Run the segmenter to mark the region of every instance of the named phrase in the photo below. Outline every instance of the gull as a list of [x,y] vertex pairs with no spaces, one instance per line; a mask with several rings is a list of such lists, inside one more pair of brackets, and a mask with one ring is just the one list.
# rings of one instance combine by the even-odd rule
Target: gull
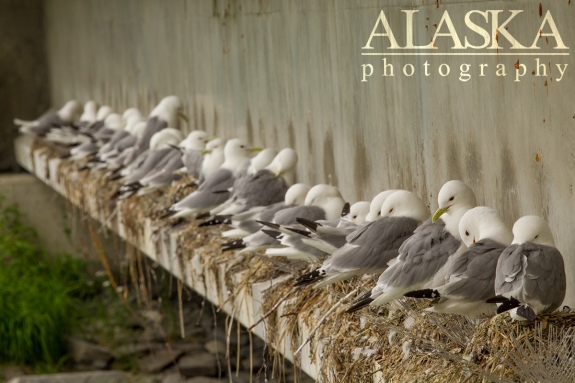
[[321,267],[296,279],[295,285],[300,286],[318,282],[314,288],[321,288],[339,281],[345,280],[357,275],[380,273],[386,269],[389,261],[398,255],[398,251],[403,242],[408,238],[419,225],[429,217],[430,213],[426,205],[418,196],[411,192],[403,190],[397,190],[389,195],[381,207],[381,218],[360,227],[355,231],[348,235],[346,244],[337,250],[325,261]]
[[202,184],[206,178],[216,171],[221,167],[225,160],[224,153],[224,149],[226,144],[226,140],[222,138],[215,138],[207,143],[205,149],[200,153],[204,156],[202,163],[198,184]]
[[[259,224],[270,223],[273,225],[292,225],[297,224],[296,218],[300,217],[304,217],[313,221],[323,219],[334,219],[340,215],[341,207],[345,204],[338,189],[332,186],[323,184],[318,184],[308,190],[304,201],[304,205],[286,208],[275,212],[271,221],[257,220]],[[280,242],[275,238],[266,233],[267,229],[263,228],[262,229],[240,240],[230,242],[223,245],[223,251],[227,251],[237,249],[242,249],[239,253],[268,249],[281,246]]]
[[267,206],[259,206],[249,209],[248,211],[233,215],[225,219],[225,223],[233,227],[234,229],[223,232],[222,235],[225,238],[243,238],[260,230],[264,226],[256,221],[272,222],[274,216],[278,211],[296,206],[304,205],[306,195],[311,188],[305,184],[299,183],[291,186],[287,190],[283,201]]
[[229,195],[227,189],[232,186],[238,173],[245,161],[249,161],[251,152],[261,150],[261,148],[249,148],[242,139],[236,138],[228,141],[224,148],[224,156],[225,160],[219,169],[208,176],[198,189],[180,201],[169,208],[169,211],[174,213],[173,218],[189,217],[194,214],[206,212],[224,202],[228,199]]
[[511,242],[513,238],[512,232],[505,224],[496,210],[481,205],[467,211],[460,220],[459,227],[460,236],[468,248],[453,263],[447,273],[447,283],[435,289],[418,290],[409,292],[405,296],[417,298],[434,298],[433,306],[425,310],[433,312],[461,314],[471,319],[494,315],[497,308],[495,304],[484,302],[495,295],[495,284],[496,268],[499,257],[504,250]]
[[75,100],[69,100],[62,108],[56,112],[47,113],[35,120],[31,121],[27,121],[19,119],[14,119],[14,124],[19,126],[19,132],[23,134],[29,134],[41,136],[45,135],[54,127],[60,127],[73,124],[82,111],[82,105]]
[[511,317],[516,320],[535,320],[538,314],[553,312],[560,306],[564,299],[566,292],[566,277],[563,256],[556,247],[550,227],[543,219],[537,216],[525,216],[516,221],[513,227],[514,238],[512,244],[503,251],[497,263],[495,286],[496,297],[487,300],[488,303],[501,303],[497,310],[498,314],[510,310]]
[[382,305],[401,297],[409,291],[440,286],[445,283],[445,272],[451,264],[466,248],[459,235],[459,223],[463,215],[470,209],[476,206],[476,198],[471,188],[462,182],[457,180],[445,182],[438,195],[438,201],[439,207],[431,219],[427,220],[419,227],[413,233],[402,245],[399,250],[398,257],[390,262],[389,267],[381,274],[375,287],[355,300],[347,312],[353,312],[369,304],[376,306]]

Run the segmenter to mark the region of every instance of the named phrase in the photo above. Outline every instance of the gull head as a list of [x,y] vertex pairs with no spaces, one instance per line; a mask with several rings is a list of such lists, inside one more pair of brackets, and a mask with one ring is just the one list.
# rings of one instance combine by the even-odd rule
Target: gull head
[[259,171],[267,167],[272,161],[277,154],[276,150],[272,148],[266,148],[262,150],[255,156],[250,160],[250,165],[248,169],[248,174],[254,174]]
[[83,110],[82,105],[78,101],[74,100],[69,100],[57,113],[60,118],[65,121],[73,121],[79,118]]
[[163,98],[158,105],[154,108],[150,114],[150,117],[156,117],[161,120],[166,121],[168,126],[176,128],[180,128],[180,118],[184,119],[187,123],[187,117],[183,114],[183,110],[182,105],[180,99],[176,96],[172,95]]
[[403,190],[397,190],[386,198],[381,208],[381,217],[402,217],[411,218],[419,222],[422,222],[429,218],[430,212],[423,200],[415,194],[411,192]]
[[208,137],[207,133],[201,130],[195,130],[190,132],[186,138],[182,142],[180,146],[184,149],[189,150],[204,150],[208,141]]
[[111,107],[106,105],[104,105],[99,108],[96,116],[96,120],[99,121],[105,121],[105,120],[108,115],[112,114],[113,111]]
[[516,221],[513,227],[513,244],[521,244],[527,242],[555,247],[555,244],[551,230],[547,222],[538,216],[531,215],[522,217]]
[[91,100],[86,102],[84,106],[84,110],[81,116],[80,117],[80,121],[86,121],[90,123],[95,122],[96,120],[96,116],[99,105],[96,101]]
[[324,184],[319,184],[311,188],[306,196],[304,205],[320,207],[324,209],[326,215],[325,220],[331,220],[339,218],[345,202],[340,192],[336,187]]
[[369,222],[377,220],[381,217],[381,208],[387,197],[397,190],[388,190],[381,192],[375,196],[372,200],[370,204],[369,212],[367,215],[365,220]]
[[463,182],[456,180],[452,180],[445,183],[440,190],[438,197],[438,203],[439,207],[433,216],[432,221],[434,222],[441,217],[449,219],[449,217],[457,217],[457,221],[459,220],[462,214],[471,208],[477,206],[476,198],[472,189]]
[[298,156],[296,151],[290,148],[284,148],[277,154],[271,163],[266,169],[274,173],[277,177],[281,176],[285,179],[288,184],[292,184],[294,180],[295,176],[295,168],[298,162]]
[[127,127],[128,131],[134,136],[139,138],[143,136],[145,129],[147,125],[146,121],[141,121],[136,123],[132,126],[131,127]]
[[118,130],[122,129],[123,125],[122,120],[122,116],[116,113],[109,113],[104,119],[104,126],[108,128]]
[[140,111],[136,108],[128,108],[123,112],[122,116],[122,120],[125,128],[128,129],[128,128],[133,126],[138,122],[142,121],[144,119],[143,118]]
[[156,150],[165,148],[169,146],[175,146],[182,140],[182,136],[180,131],[176,129],[172,128],[166,128],[158,132],[153,135],[150,140],[150,150]]
[[346,216],[349,221],[355,224],[359,225],[366,221],[366,218],[370,210],[370,202],[366,201],[359,201],[350,206],[350,213]]
[[468,247],[480,240],[485,239],[491,239],[503,245],[509,245],[513,239],[513,235],[510,229],[505,224],[497,211],[489,207],[480,206],[471,209],[464,213],[459,223],[459,234],[464,243]]
[[306,196],[310,190],[310,186],[302,183],[297,183],[299,184],[295,184],[288,188],[285,195],[284,202],[287,205],[296,205],[300,206],[304,204]]

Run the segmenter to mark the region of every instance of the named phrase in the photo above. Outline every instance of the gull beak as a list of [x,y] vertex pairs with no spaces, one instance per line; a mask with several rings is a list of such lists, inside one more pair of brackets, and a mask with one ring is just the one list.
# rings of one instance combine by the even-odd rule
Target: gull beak
[[213,136],[209,138],[208,139],[206,142],[206,143],[211,141],[217,139],[217,136]]
[[181,118],[187,123],[189,122],[189,121],[188,117],[183,113],[181,112],[177,114],[179,115],[178,116]]
[[249,148],[249,151],[254,153],[262,151],[264,149],[261,147],[251,147],[253,148]]
[[435,223],[440,217],[442,215],[449,209],[447,208],[438,208],[432,217],[432,223]]
[[210,154],[212,151],[210,150],[204,149],[206,150],[203,150],[199,153],[202,155]]

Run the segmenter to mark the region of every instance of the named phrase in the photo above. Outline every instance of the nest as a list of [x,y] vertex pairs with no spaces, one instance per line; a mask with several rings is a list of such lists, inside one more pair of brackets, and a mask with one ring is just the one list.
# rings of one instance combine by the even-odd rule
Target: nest
[[[319,381],[372,382],[375,374],[386,382],[525,382],[575,382],[574,342],[575,334],[575,314],[556,313],[538,318],[534,323],[514,323],[506,314],[474,322],[457,315],[422,312],[428,302],[405,298],[377,309],[369,307],[355,314],[345,314],[346,301],[320,325],[309,343],[313,359],[321,361]],[[192,278],[204,278],[206,272],[223,279],[230,300],[236,305],[239,292],[249,292],[253,283],[275,279],[283,275],[297,276],[317,266],[278,258],[268,258],[259,254],[221,253],[221,227],[199,227],[195,221],[175,226],[175,220],[162,219],[160,211],[194,190],[193,178],[185,176],[169,187],[145,196],[131,196],[121,204],[122,225],[129,242],[140,243],[145,233],[144,222],[151,218],[155,236],[167,229],[178,232],[177,253],[181,268],[198,256],[205,273]],[[287,278],[266,291],[262,307],[269,345],[277,345],[288,338],[293,352],[304,340],[301,324],[310,329],[315,328],[323,314],[352,292],[351,300],[375,284],[376,276],[369,276],[335,284],[325,289],[315,289],[311,286],[293,288],[293,278]],[[96,208],[101,221],[109,220],[117,212],[118,206],[110,197],[119,189],[119,183],[108,181],[102,171],[80,171],[84,163],[63,159],[55,176],[72,203],[86,213],[95,209],[87,205],[97,190]],[[49,158],[60,157],[61,151],[36,141],[32,148],[46,150]],[[135,282],[142,273],[138,263],[139,251],[135,250],[130,273]],[[275,352],[274,367],[283,369],[283,357]],[[154,237],[156,246],[170,244]]]

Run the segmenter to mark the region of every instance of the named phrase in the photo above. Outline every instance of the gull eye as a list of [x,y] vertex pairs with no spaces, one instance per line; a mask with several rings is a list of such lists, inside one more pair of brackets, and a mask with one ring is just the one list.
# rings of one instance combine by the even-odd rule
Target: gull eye
[[469,236],[470,235],[468,231],[466,231],[465,234],[467,236]]
[[357,217],[357,215],[355,215],[351,218],[356,219]]
[[245,148],[245,146],[243,145],[240,146],[241,148]]
[[536,235],[534,239],[537,239],[538,237],[538,235]]
[[453,195],[450,199],[449,197],[449,201],[453,201],[454,200],[454,196]]
[[389,213],[392,213],[394,209],[395,208],[391,208],[389,211]]
[[376,214],[379,216],[381,216],[381,211],[380,211]]

